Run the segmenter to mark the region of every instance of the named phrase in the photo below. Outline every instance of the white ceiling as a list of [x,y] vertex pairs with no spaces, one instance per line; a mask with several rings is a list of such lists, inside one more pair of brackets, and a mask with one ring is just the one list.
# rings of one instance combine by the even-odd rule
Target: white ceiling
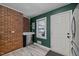
[[63,6],[67,5],[67,3],[0,3],[3,5],[16,10],[24,14],[24,16],[29,17],[33,17],[41,14],[52,10],[60,7]]

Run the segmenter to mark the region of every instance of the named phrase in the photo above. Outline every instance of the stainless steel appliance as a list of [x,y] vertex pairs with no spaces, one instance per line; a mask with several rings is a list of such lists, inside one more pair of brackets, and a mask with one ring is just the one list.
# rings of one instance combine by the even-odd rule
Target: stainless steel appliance
[[78,4],[73,13],[72,24],[71,25],[72,37],[72,41],[71,42],[72,46],[71,51],[73,56],[79,56],[79,4]]

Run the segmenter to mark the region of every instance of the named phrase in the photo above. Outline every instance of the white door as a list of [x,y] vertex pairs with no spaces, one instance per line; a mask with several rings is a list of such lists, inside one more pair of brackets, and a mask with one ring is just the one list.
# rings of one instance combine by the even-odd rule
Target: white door
[[[64,55],[71,55],[71,41],[72,39],[71,36],[72,34],[71,33],[72,10],[69,11],[63,12],[62,13],[59,13],[51,16],[51,47],[53,51],[57,52]],[[67,37],[67,36],[69,36]],[[70,37],[68,38],[68,37]]]

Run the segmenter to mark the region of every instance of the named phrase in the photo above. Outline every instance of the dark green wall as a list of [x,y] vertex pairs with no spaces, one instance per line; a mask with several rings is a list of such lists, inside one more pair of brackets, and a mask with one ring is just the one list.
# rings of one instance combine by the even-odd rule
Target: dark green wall
[[44,17],[47,17],[47,39],[42,39],[36,38],[36,34],[33,36],[33,42],[37,42],[37,40],[41,41],[43,46],[50,47],[51,47],[50,44],[51,44],[50,41],[50,16],[55,14],[60,13],[65,11],[72,10],[74,11],[75,7],[76,7],[77,3],[74,3],[67,5],[56,9],[43,14],[37,16],[30,19],[30,23],[31,27],[30,25],[30,30],[35,32],[36,33],[36,27],[35,25],[35,30],[32,29],[32,22],[35,22],[36,24],[36,20]]

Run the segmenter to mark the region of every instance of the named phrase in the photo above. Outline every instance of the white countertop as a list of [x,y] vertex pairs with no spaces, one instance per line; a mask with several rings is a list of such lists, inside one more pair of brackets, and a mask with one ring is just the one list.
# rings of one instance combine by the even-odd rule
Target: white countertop
[[33,32],[23,32],[23,35],[32,35],[36,33]]

